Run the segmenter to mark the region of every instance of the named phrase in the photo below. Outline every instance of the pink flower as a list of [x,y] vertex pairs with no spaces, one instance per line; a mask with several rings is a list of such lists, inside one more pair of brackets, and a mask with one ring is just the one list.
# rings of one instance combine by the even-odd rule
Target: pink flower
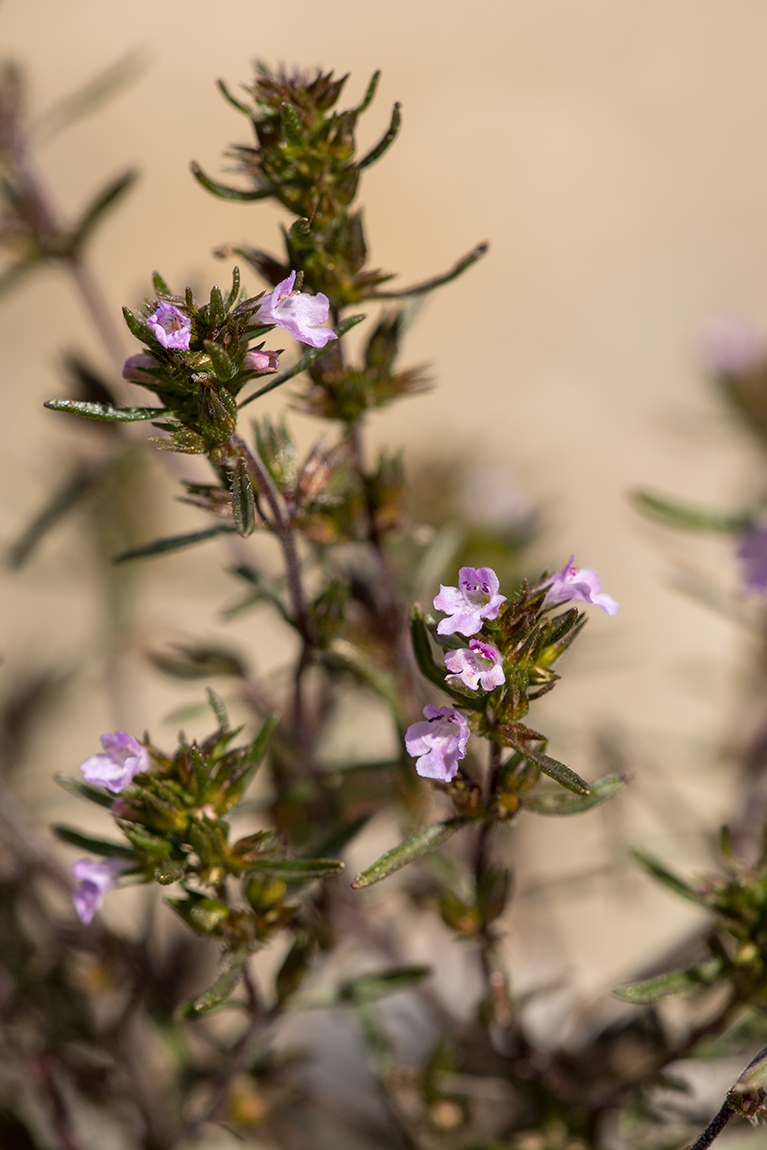
[[459,588],[440,586],[440,591],[433,601],[434,608],[452,616],[440,621],[437,629],[439,634],[450,634],[459,633],[467,637],[480,631],[483,619],[493,620],[497,617],[500,606],[506,601],[506,597],[498,594],[499,581],[494,571],[487,567],[478,568],[464,567],[459,570]]
[[602,583],[596,570],[589,568],[578,569],[574,564],[574,556],[571,556],[569,563],[564,569],[542,583],[541,587],[548,587],[544,604],[549,605],[570,601],[597,604],[607,615],[615,615],[620,605],[610,595],[602,591]]
[[720,314],[710,317],[702,329],[699,339],[699,352],[704,368],[714,375],[729,377],[748,374],[765,361],[765,345],[754,325],[743,316],[732,314]]
[[148,751],[126,732],[118,731],[113,734],[105,734],[101,736],[101,742],[104,752],[90,757],[80,764],[80,769],[87,782],[104,787],[114,793],[118,793],[131,783],[135,775],[147,771],[149,766]]
[[156,377],[147,374],[147,369],[155,369],[159,367],[157,360],[147,353],[138,353],[131,356],[125,361],[122,371],[122,378],[135,383],[152,385],[156,383]]
[[502,656],[494,646],[472,639],[468,649],[463,648],[448,652],[444,658],[446,667],[452,674],[446,678],[449,684],[452,679],[475,691],[480,686],[485,691],[489,691],[505,682],[505,675],[502,664]]
[[261,350],[253,350],[247,352],[243,359],[242,368],[243,371],[254,372],[261,374],[272,373],[277,371],[279,367],[279,356],[277,352],[273,351],[266,352]]
[[89,924],[101,906],[106,894],[114,884],[119,873],[126,865],[125,860],[111,858],[96,863],[86,858],[74,863],[72,869],[73,876],[78,882],[73,894],[73,901],[76,912],[83,924]]
[[466,747],[470,732],[465,717],[453,708],[428,705],[422,710],[426,721],[420,721],[410,726],[405,734],[405,743],[408,754],[417,758],[416,767],[417,773],[423,777],[451,782],[458,770],[458,761],[465,757]]
[[767,592],[767,525],[753,528],[741,536],[737,548],[737,557],[743,562],[743,583],[746,589],[759,592]]
[[170,349],[189,349],[191,336],[191,319],[177,308],[163,300],[159,300],[155,312],[147,318],[147,324],[160,344],[164,347]]
[[277,285],[271,294],[264,299],[254,317],[261,323],[278,325],[294,338],[316,348],[324,347],[329,341],[337,338],[331,327],[321,326],[326,323],[329,313],[329,300],[323,293],[318,293],[314,296],[292,290],[296,275],[294,270],[288,278]]

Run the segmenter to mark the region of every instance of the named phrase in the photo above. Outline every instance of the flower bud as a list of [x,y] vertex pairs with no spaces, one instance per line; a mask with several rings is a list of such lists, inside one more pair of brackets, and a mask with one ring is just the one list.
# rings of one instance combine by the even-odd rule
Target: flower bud
[[251,350],[245,354],[242,364],[242,370],[262,374],[273,373],[277,371],[279,367],[279,354],[274,351]]
[[122,371],[122,377],[131,382],[153,385],[156,381],[154,377],[147,374],[147,369],[155,369],[160,366],[153,356],[146,353],[138,353],[131,356],[125,361]]

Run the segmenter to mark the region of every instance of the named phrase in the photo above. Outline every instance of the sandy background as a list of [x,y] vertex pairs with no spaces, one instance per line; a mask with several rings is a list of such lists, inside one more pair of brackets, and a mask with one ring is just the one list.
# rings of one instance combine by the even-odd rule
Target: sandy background
[[[92,252],[112,310],[139,303],[156,266],[172,284],[226,282],[229,273],[209,253],[227,239],[278,248],[278,213],[270,208],[222,204],[203,193],[187,173],[191,157],[216,175],[224,145],[247,138],[247,124],[216,94],[214,81],[247,81],[251,58],[352,71],[345,103],[357,101],[374,69],[384,71],[379,96],[360,129],[362,147],[381,136],[395,99],[403,103],[404,125],[398,144],[362,183],[372,260],[399,271],[405,284],[446,268],[479,240],[490,239],[490,253],[463,279],[431,297],[408,339],[406,362],[431,361],[439,388],[372,421],[376,442],[404,442],[413,460],[427,448],[502,467],[545,511],[547,531],[537,550],[543,563],[595,565],[622,609],[614,621],[595,613],[570,677],[534,716],[561,739],[553,749],[593,778],[589,756],[594,725],[622,725],[631,732],[639,781],[632,825],[647,845],[692,859],[706,856],[698,828],[716,821],[725,780],[707,740],[721,736],[733,714],[743,632],[667,586],[674,556],[732,587],[737,574],[725,544],[680,542],[642,524],[626,502],[626,490],[642,484],[724,505],[759,486],[749,446],[720,417],[716,399],[695,362],[697,333],[712,312],[743,312],[767,332],[767,71],[767,7],[759,0],[500,0],[417,2],[210,0],[2,0],[0,45],[30,67],[34,115],[132,46],[145,50],[149,68],[120,98],[42,149],[43,170],[65,213],[75,213],[98,186],[129,163],[143,174],[129,201],[104,227]],[[77,668],[76,684],[55,735],[42,733],[25,790],[45,819],[60,801],[40,781],[93,753],[96,734],[117,720],[171,738],[168,712],[197,693],[138,670],[119,717],[111,714],[95,646],[103,608],[71,528],[61,528],[43,546],[23,576],[4,574],[1,606],[6,679],[31,663],[49,661]],[[104,365],[81,307],[58,272],[44,272],[0,305],[0,374],[2,381],[0,534],[11,541],[46,496],[72,435],[41,401],[63,391],[55,367],[62,347],[81,346]],[[231,635],[216,613],[232,592],[215,546],[187,558],[155,561],[136,627],[136,647],[155,631]],[[642,958],[652,916],[670,936],[680,929],[680,909],[661,895],[649,899],[632,924],[606,927],[603,903],[563,913],[562,930],[587,928],[584,970],[619,943]],[[561,870],[572,832],[557,822],[538,841],[537,868]],[[665,787],[657,804],[674,813],[675,830],[641,801],[651,784]],[[158,522],[173,531],[175,511],[168,492]],[[270,666],[269,629],[260,627],[261,665]],[[671,760],[678,766],[673,785],[660,777]],[[187,512],[179,522],[204,525]]]

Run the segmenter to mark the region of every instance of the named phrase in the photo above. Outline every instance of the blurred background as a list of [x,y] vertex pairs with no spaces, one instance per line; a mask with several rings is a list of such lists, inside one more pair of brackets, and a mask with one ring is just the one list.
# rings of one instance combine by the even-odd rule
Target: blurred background
[[[712,314],[741,313],[767,332],[767,72],[767,8],[758,0],[644,0],[482,0],[470,7],[455,0],[267,4],[261,0],[137,0],[125,5],[92,0],[3,0],[0,9],[1,50],[28,69],[33,119],[91,75],[135,47],[145,64],[138,79],[104,108],[41,146],[42,174],[65,215],[75,215],[98,186],[130,164],[141,171],[140,183],[100,232],[92,257],[111,312],[141,305],[156,267],[176,290],[228,283],[232,267],[211,254],[224,241],[279,249],[279,213],[270,207],[224,204],[207,196],[188,174],[191,158],[218,177],[225,146],[247,141],[248,125],[218,96],[214,81],[247,82],[253,60],[352,72],[342,104],[358,102],[374,69],[384,73],[376,103],[361,125],[361,150],[382,135],[395,99],[403,104],[404,127],[393,150],[365,176],[362,195],[374,263],[399,272],[405,284],[444,270],[479,241],[490,240],[489,254],[462,278],[426,299],[407,341],[405,363],[429,362],[437,386],[370,421],[373,442],[405,445],[411,474],[430,461],[488,470],[502,509],[541,509],[532,567],[595,566],[622,609],[614,621],[595,611],[565,681],[531,717],[553,733],[552,752],[592,778],[597,741],[617,733],[637,782],[622,804],[629,839],[687,865],[708,860],[708,833],[726,811],[729,780],[717,749],[740,713],[741,671],[748,634],[673,586],[681,571],[730,590],[738,580],[729,542],[686,540],[645,524],[630,507],[626,493],[639,485],[726,507],[757,491],[756,454],[707,381],[699,363],[699,332]],[[2,571],[2,650],[6,683],[37,665],[56,666],[73,678],[54,724],[42,726],[17,789],[43,822],[69,804],[47,780],[94,752],[98,733],[117,725],[171,739],[185,703],[198,701],[201,687],[172,683],[144,664],[147,644],[195,635],[256,647],[259,668],[279,665],[278,630],[262,617],[225,622],[220,608],[237,593],[224,571],[231,559],[215,544],[143,565],[123,689],[109,693],[103,658],[104,595],[72,524],[61,523],[20,573]],[[0,303],[2,389],[0,534],[11,545],[41,506],[83,430],[41,407],[45,398],[64,394],[59,368],[62,351],[78,349],[109,371],[87,316],[60,271],[41,271]],[[634,972],[661,936],[672,940],[696,916],[638,878],[634,909],[615,922],[603,888],[549,916],[554,951],[563,938],[578,938],[575,979],[587,991]],[[548,822],[526,855],[528,886],[566,871],[571,843],[609,834],[596,813],[587,826]],[[203,515],[173,503],[174,490],[158,462],[149,536],[206,526]],[[524,899],[516,927],[524,951]],[[295,418],[308,442],[311,421]]]

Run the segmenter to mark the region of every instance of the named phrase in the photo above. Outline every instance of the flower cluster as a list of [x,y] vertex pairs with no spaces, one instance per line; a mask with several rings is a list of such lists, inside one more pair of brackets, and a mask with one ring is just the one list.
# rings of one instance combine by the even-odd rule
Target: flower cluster
[[[89,757],[80,764],[80,769],[86,781],[93,785],[102,786],[114,794],[118,794],[133,782],[134,777],[147,771],[149,766],[149,756],[147,750],[138,741],[125,731],[117,731],[112,734],[105,734],[100,737],[104,752]],[[105,897],[126,865],[124,860],[111,858],[99,862],[83,859],[73,864],[72,872],[77,884],[73,893],[73,902],[78,916],[84,924],[89,924],[102,904]]]
[[[499,592],[499,578],[490,567],[461,567],[457,587],[441,585],[432,605],[449,616],[437,624],[437,634],[444,636],[459,634],[467,637],[475,635],[488,625],[491,632],[486,639],[471,639],[468,646],[445,652],[444,661],[448,673],[445,678],[445,689],[465,689],[485,692],[488,696],[506,683],[507,676],[502,652],[489,640],[501,622],[499,616],[507,598]],[[459,771],[459,761],[465,757],[470,730],[466,717],[454,707],[428,705],[423,712],[425,720],[410,725],[405,736],[406,749],[416,760],[416,772],[423,777],[451,782]],[[576,567],[573,556],[561,571],[543,580],[536,589],[543,614],[549,608],[565,602],[593,603],[610,616],[617,612],[619,604],[604,591],[598,573],[593,569]]]

